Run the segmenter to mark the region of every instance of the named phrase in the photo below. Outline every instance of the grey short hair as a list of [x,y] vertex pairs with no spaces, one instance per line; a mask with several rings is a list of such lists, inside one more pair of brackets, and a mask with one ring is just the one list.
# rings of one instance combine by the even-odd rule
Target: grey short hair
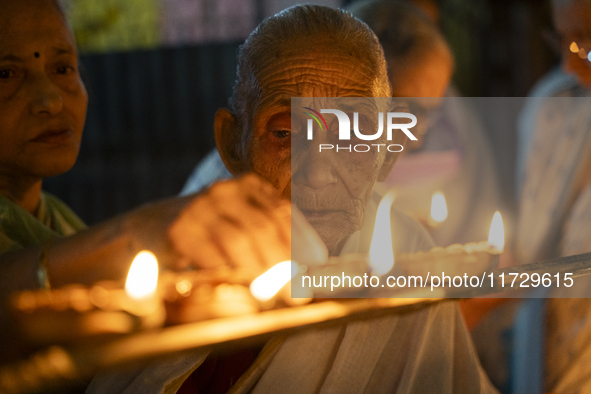
[[349,43],[359,54],[360,58],[368,61],[376,76],[375,95],[383,97],[390,97],[390,88],[387,75],[387,70],[382,49],[376,36],[366,24],[345,11],[324,6],[307,4],[294,6],[266,19],[253,31],[239,50],[236,82],[233,90],[233,94],[229,102],[230,109],[238,121],[237,131],[242,135],[232,136],[237,145],[232,149],[237,158],[244,154],[250,138],[250,133],[254,112],[254,105],[258,100],[260,89],[257,73],[262,63],[270,60],[274,49],[295,41],[317,35],[322,35],[330,37],[336,41]]
[[448,53],[452,61],[450,49],[436,24],[417,7],[407,2],[392,0],[370,0],[354,2],[347,10],[369,25],[377,36],[382,46],[390,69],[415,63],[422,55],[441,48]]

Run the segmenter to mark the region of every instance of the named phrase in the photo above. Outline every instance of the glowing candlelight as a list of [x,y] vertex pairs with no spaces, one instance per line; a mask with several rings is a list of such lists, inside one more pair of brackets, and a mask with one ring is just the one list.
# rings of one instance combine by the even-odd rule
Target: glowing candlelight
[[121,288],[120,283],[111,281],[97,282],[91,288],[80,285],[71,285],[50,291],[24,292],[18,297],[17,309],[22,311],[21,316],[22,329],[31,340],[41,344],[74,343],[98,335],[127,334],[136,331],[161,327],[164,322],[165,316],[162,300],[157,292],[158,276],[158,264],[156,258],[151,252],[143,251],[136,255],[131,265],[125,285],[125,289]]
[[570,47],[569,48],[572,53],[577,53],[579,52],[579,48],[577,44],[573,41],[570,45]]
[[391,190],[383,197],[378,207],[374,229],[369,254],[369,264],[372,269],[372,273],[376,275],[381,275],[385,274],[391,270],[394,264],[394,257],[390,219],[390,212],[392,204],[395,198],[395,192]]
[[433,227],[441,224],[448,218],[448,213],[446,201],[443,193],[438,191],[432,195],[431,208],[430,219],[430,223]]
[[504,247],[505,239],[503,221],[500,212],[496,211],[493,218],[490,228],[488,241],[489,245],[495,248],[499,251],[503,251]]
[[289,260],[277,264],[255,279],[250,286],[250,291],[253,297],[262,302],[272,299],[279,291],[286,284],[293,278],[298,271],[298,264]]
[[135,300],[141,300],[151,298],[155,293],[157,287],[158,277],[158,263],[154,254],[148,251],[141,251],[136,256],[133,261],[129,271],[125,286],[125,290],[128,296]]

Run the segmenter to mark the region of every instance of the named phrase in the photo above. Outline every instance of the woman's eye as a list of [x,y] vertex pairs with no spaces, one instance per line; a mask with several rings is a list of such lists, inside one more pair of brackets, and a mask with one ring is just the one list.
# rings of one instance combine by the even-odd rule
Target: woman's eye
[[0,71],[0,79],[8,79],[14,76],[14,71],[10,69],[3,69],[1,70]]
[[56,70],[58,74],[67,75],[68,75],[74,72],[75,70],[73,67],[69,66],[60,66]]
[[277,138],[284,138],[289,137],[290,133],[290,130],[283,129],[281,130],[276,130],[272,132]]

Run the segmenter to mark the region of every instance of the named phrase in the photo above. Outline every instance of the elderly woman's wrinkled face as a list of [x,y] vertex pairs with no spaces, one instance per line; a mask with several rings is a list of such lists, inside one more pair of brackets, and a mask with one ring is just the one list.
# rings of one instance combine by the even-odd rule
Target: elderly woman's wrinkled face
[[359,154],[325,152],[318,154],[318,144],[309,144],[304,148],[292,146],[304,134],[304,130],[291,130],[290,106],[292,97],[372,97],[376,95],[376,77],[366,60],[361,58],[344,44],[314,40],[314,45],[311,49],[309,42],[295,43],[273,57],[273,61],[260,67],[258,75],[261,88],[260,100],[255,110],[253,134],[249,152],[249,165],[251,170],[272,182],[285,198],[291,198],[318,232],[332,254],[338,253],[344,239],[362,226],[366,206],[376,180],[385,166],[386,156],[385,151]]
[[65,172],[74,164],[79,150],[81,136],[86,114],[87,94],[78,72],[77,53],[74,39],[62,16],[51,1],[9,0],[0,2],[0,176],[41,178]]
[[[575,75],[581,84],[591,89],[591,55],[588,54],[591,50],[591,3],[584,1],[572,1],[567,4],[560,4],[554,1],[553,10],[554,24],[563,41],[562,60],[562,67],[568,73]],[[584,50],[583,54],[577,53],[573,53],[570,49],[570,45],[573,41]]]

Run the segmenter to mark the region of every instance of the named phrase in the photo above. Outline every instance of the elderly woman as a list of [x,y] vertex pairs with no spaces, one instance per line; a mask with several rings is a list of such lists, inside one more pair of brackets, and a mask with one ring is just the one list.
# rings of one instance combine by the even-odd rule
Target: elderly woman
[[[430,210],[432,193],[442,191],[447,199],[449,215],[441,227],[429,229],[437,245],[447,246],[453,243],[477,242],[488,237],[488,224],[495,211],[501,209],[501,201],[493,156],[481,122],[466,106],[449,85],[453,69],[454,59],[444,38],[435,24],[418,8],[408,2],[389,0],[361,0],[347,7],[350,12],[368,24],[377,36],[384,50],[393,97],[416,98],[410,110],[419,117],[417,141],[409,141],[405,147],[405,154],[394,169],[379,187],[383,190],[396,189],[396,207],[426,225]],[[217,152],[211,152],[196,168],[182,189],[184,194],[198,191],[218,180],[231,177]]]
[[[591,111],[591,61],[586,57],[591,47],[591,2],[584,0],[553,0],[551,4],[556,36],[555,45],[561,56],[561,69],[552,70],[535,86],[521,111],[518,124],[517,191],[518,213],[514,244],[516,262],[521,264],[591,252]],[[503,309],[494,312],[490,318],[481,323],[482,338],[475,337],[476,342],[490,344],[481,351],[483,364],[494,366],[490,376],[496,382],[510,384],[512,392],[545,392],[566,393],[591,391],[591,346],[591,303],[589,298],[591,286],[588,277],[580,277],[572,288],[562,286],[536,293],[535,298],[522,300],[516,313]],[[503,321],[515,324],[508,343],[505,326],[501,340],[495,340],[491,328]],[[505,356],[513,351],[510,360]]]
[[[384,151],[374,152],[362,159],[353,155],[331,152],[323,157],[312,144],[301,146],[303,132],[292,128],[291,97],[388,97],[390,90],[383,53],[375,36],[367,26],[346,12],[325,7],[307,5],[294,7],[263,21],[240,49],[236,84],[229,109],[219,109],[215,121],[216,141],[224,163],[233,174],[253,172],[270,181],[285,199],[289,199],[300,208],[325,243],[331,255],[353,252],[367,253],[376,211],[377,197],[373,190],[375,182],[386,177],[398,156]],[[365,320],[334,327],[309,330],[286,337],[275,338],[268,342],[255,360],[237,380],[220,388],[218,379],[223,373],[211,367],[207,353],[195,353],[163,364],[155,363],[136,373],[102,376],[91,383],[90,392],[175,392],[180,382],[185,381],[179,392],[190,392],[190,386],[236,393],[307,393],[324,392],[353,393],[494,392],[480,368],[465,327],[454,302],[445,302],[403,314]],[[401,252],[429,248],[431,243],[419,225],[393,209],[394,248]]]
[[81,220],[59,199],[41,191],[43,178],[66,172],[74,163],[78,153],[86,113],[87,93],[79,75],[76,43],[55,0],[3,0],[0,4],[0,318],[2,349],[2,361],[10,360],[27,350],[26,343],[19,337],[9,317],[6,300],[13,291],[76,283],[92,283],[98,280],[124,278],[134,254],[143,249],[152,249],[165,266],[171,268],[193,264],[198,267],[221,266],[245,266],[255,272],[289,257],[289,204],[279,200],[273,188],[256,177],[250,176],[221,185],[202,196],[171,200],[145,207],[87,230]]
[[[591,252],[591,114],[589,110],[591,103],[591,2],[584,0],[552,0],[552,9],[554,24],[557,34],[556,44],[561,56],[561,70],[553,70],[536,85],[523,109],[518,127],[519,147],[517,182],[519,211],[516,236],[514,240],[517,260],[521,265],[545,259]],[[591,391],[591,370],[589,360],[591,352],[591,303],[589,299],[591,286],[588,278],[580,278],[575,287],[555,289],[545,295],[552,298],[545,300],[526,300],[517,315],[516,341],[520,340],[519,346],[528,342],[532,353],[543,354],[543,361],[522,357],[519,373],[525,372],[534,378],[522,383],[523,391],[541,391],[562,393]]]

